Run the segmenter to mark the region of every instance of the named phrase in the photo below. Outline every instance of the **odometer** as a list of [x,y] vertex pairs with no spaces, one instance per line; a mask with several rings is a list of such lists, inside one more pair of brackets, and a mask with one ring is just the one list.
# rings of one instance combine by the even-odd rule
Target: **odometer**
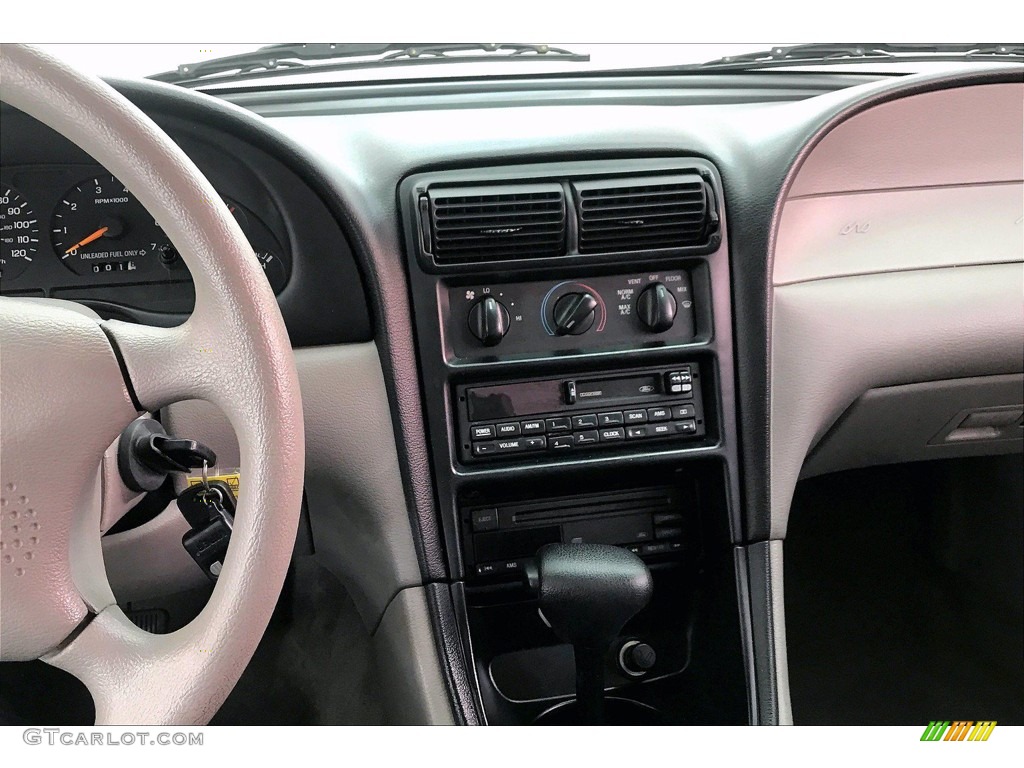
[[38,252],[39,236],[39,225],[33,212],[29,207],[27,201],[14,189],[9,186],[0,184],[0,279],[7,281],[18,277],[30,264]]
[[100,175],[88,179],[72,188],[58,204],[51,222],[52,242],[57,255],[68,268],[81,276],[99,276],[147,270],[167,244],[166,236],[139,201],[112,175]]

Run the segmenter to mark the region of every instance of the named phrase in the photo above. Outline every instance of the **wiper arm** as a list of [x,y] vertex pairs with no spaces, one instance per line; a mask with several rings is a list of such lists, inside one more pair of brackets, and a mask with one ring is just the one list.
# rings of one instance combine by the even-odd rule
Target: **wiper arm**
[[[375,67],[383,65],[449,62],[461,63],[489,60],[497,56],[503,59],[535,59],[539,57],[581,62],[589,61],[591,56],[544,44],[508,43],[394,43],[372,44],[350,43],[341,44],[325,43],[306,44],[294,43],[267,46],[251,52],[180,65],[175,70],[152,75],[150,79],[179,84],[219,82],[244,77],[275,75],[288,70],[332,71]],[[464,55],[478,50],[481,55]]]
[[1006,61],[1018,61],[1024,58],[1024,47],[1020,44],[978,43],[968,44],[907,44],[873,43],[834,44],[807,44],[788,46],[775,46],[766,50],[724,57],[684,68],[711,70],[744,69],[784,66],[796,66],[816,62],[834,63],[848,61],[922,61],[953,58]]

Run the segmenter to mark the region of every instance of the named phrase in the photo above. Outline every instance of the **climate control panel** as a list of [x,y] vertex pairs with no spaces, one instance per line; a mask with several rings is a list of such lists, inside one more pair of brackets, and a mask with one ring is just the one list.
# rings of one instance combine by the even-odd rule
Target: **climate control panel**
[[493,282],[440,284],[446,350],[449,357],[468,359],[505,354],[584,351],[688,343],[696,336],[695,307],[691,274],[687,269],[678,269],[635,274],[600,276],[579,280],[536,281],[515,283]]

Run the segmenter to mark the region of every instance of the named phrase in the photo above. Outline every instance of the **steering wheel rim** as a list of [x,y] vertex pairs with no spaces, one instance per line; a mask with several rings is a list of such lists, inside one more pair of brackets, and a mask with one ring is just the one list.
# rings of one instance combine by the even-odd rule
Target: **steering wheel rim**
[[[188,265],[196,288],[195,311],[181,327],[159,328],[89,318],[55,301],[0,300],[0,345],[3,349],[0,448],[0,486],[3,496],[2,557],[0,561],[0,660],[39,658],[80,678],[94,698],[97,724],[201,724],[209,721],[236,683],[263,634],[279,594],[293,548],[301,501],[304,454],[302,409],[293,355],[276,299],[245,237],[197,166],[145,115],[101,80],[78,72],[48,54],[26,46],[6,44],[0,47],[0,99],[30,115],[79,146],[117,177],[157,220]],[[116,605],[103,569],[99,538],[99,477],[103,451],[140,409],[152,411],[185,399],[205,399],[221,408],[234,427],[241,450],[242,484],[228,556],[208,604],[192,623],[170,635],[151,635],[134,626]],[[44,432],[55,423],[69,424],[65,439]]]

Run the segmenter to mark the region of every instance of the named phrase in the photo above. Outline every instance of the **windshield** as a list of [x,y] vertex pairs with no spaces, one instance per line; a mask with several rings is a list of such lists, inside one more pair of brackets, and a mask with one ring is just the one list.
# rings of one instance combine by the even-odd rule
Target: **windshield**
[[[292,68],[258,73],[264,76],[271,75],[275,84],[362,81],[482,76],[646,70],[688,66],[786,48],[793,44],[764,43],[723,44],[575,44],[550,44],[578,56],[543,55],[531,50],[519,56],[500,51],[455,51],[443,53],[444,61],[440,66],[393,66],[397,64],[438,64],[438,56],[410,56],[395,54],[401,58],[382,61],[380,56],[355,57],[327,67],[321,58]],[[253,52],[272,43],[225,44],[45,44],[40,46],[79,68],[101,76],[137,78],[183,71],[181,67]],[[811,55],[806,62],[792,62],[805,69],[836,69],[861,71],[912,72],[938,67],[949,67],[952,55],[939,62],[924,62],[919,59],[904,61],[895,58],[882,62],[859,62],[854,58],[828,60]],[[232,80],[231,85],[265,82],[250,75],[218,75],[218,81]],[[442,46],[447,44],[394,44],[399,46],[426,45]],[[819,48],[815,45],[796,44],[800,48]],[[747,66],[738,61],[733,67]]]

